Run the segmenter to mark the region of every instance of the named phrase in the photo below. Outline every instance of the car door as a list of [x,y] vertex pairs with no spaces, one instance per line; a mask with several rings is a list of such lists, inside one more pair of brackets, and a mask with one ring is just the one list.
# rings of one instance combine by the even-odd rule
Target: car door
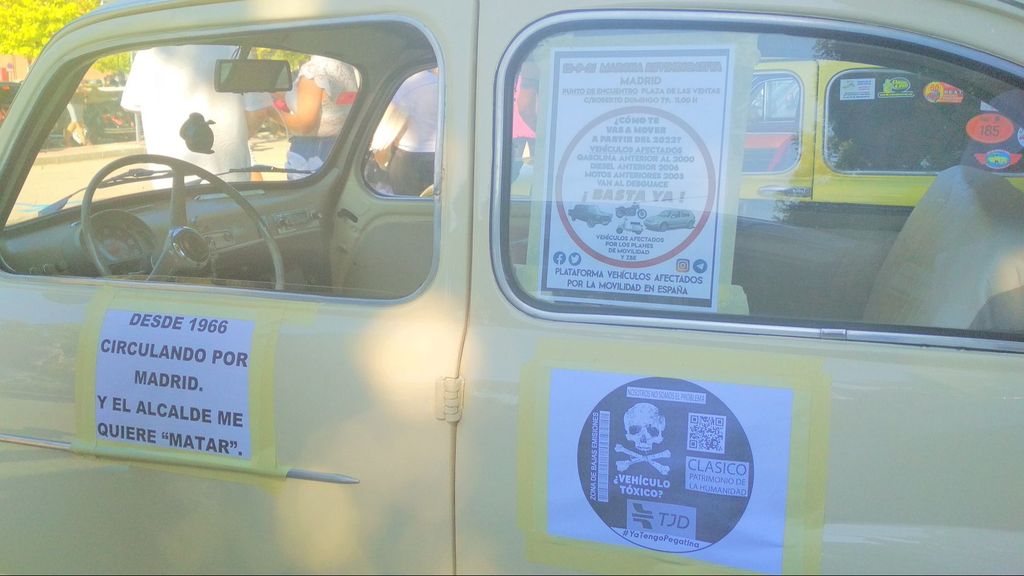
[[[442,111],[470,109],[474,15],[455,2],[392,4],[386,12],[373,2],[279,4],[260,2],[176,2],[100,9],[60,33],[36,62],[0,137],[3,214],[0,316],[4,378],[0,386],[0,568],[4,572],[451,572],[453,563],[453,432],[436,391],[458,371],[468,297],[469,162],[448,160],[468,156],[469,118]],[[53,198],[72,193],[108,161],[147,150],[141,142],[101,143],[37,152],[81,78],[109,55],[179,45],[256,46],[298,68],[302,53],[341,59],[359,71],[359,93],[344,100],[348,117],[329,154],[307,172],[264,171],[265,178],[237,177],[238,196],[219,186],[186,188],[187,218],[170,215],[160,186],[121,197],[95,196],[92,239],[84,239],[77,206],[80,196],[52,205]],[[437,67],[432,158],[433,197],[381,202],[361,170],[373,135],[403,77],[427,67]],[[100,275],[94,262],[141,250],[139,222],[166,246],[161,259],[212,251],[218,263],[158,275],[161,263],[141,257],[141,275],[114,268]],[[278,129],[264,128],[249,144],[256,159],[283,169],[290,143]],[[266,249],[256,231],[266,228],[275,240],[283,272],[276,289]],[[169,229],[168,217],[194,232],[189,243]],[[378,222],[406,230],[403,234],[380,234]],[[234,203],[256,210],[248,219]],[[111,217],[129,227],[107,228]],[[94,256],[76,256],[89,243]],[[358,286],[345,283],[358,268]]]
[[[1022,361],[1020,307],[999,307],[1014,326],[1000,325],[985,310],[1019,292],[1022,200],[1002,178],[965,165],[944,171],[903,223],[866,206],[854,222],[839,208],[800,209],[799,201],[779,198],[758,215],[739,210],[748,97],[759,63],[771,59],[822,61],[853,53],[869,64],[893,63],[955,76],[975,94],[1017,94],[1023,73],[1013,52],[995,40],[1019,33],[1024,17],[1018,9],[937,4],[938,17],[918,27],[920,7],[868,1],[857,5],[703,2],[658,4],[664,11],[608,10],[605,3],[576,3],[572,12],[554,13],[544,2],[482,5],[477,93],[477,154],[477,190],[492,189],[490,200],[474,207],[478,222],[491,217],[491,236],[474,235],[470,325],[461,370],[466,393],[456,455],[456,541],[459,572],[745,573],[1013,571],[1022,564],[1021,491],[997,479],[1020,476]],[[602,210],[685,208],[699,216],[694,230],[621,232],[610,226],[587,227],[565,215],[583,197]],[[518,157],[512,121],[520,78],[536,67],[538,108],[529,179],[512,178]],[[893,233],[887,240],[864,238],[865,225]],[[870,196],[874,182],[868,177],[857,190]]]
[[[811,198],[816,152],[815,145],[815,116],[817,108],[817,63],[804,61],[776,61],[768,60],[760,64],[752,81],[750,109],[748,115],[741,197],[750,200],[775,200],[779,198],[806,199]],[[746,202],[751,206],[758,206],[758,202]]]

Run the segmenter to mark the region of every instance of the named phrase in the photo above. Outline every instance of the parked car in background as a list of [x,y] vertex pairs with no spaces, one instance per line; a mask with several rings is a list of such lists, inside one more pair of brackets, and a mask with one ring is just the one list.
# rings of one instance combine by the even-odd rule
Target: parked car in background
[[940,172],[961,163],[1008,177],[1014,186],[1024,191],[1024,164],[1007,156],[1007,162],[975,156],[979,144],[999,144],[1013,155],[1020,146],[1014,121],[1003,126],[996,141],[982,143],[970,137],[972,118],[993,110],[987,99],[995,96],[964,90],[966,79],[950,76],[948,71],[900,69],[898,61],[871,64],[857,61],[779,59],[759,63],[752,79],[750,111],[746,125],[742,197],[768,204],[784,198],[810,208],[816,203],[847,203],[910,208],[916,204]]
[[120,98],[124,90],[123,86],[105,86],[101,84],[94,83],[82,85],[69,105],[74,127],[70,123],[66,130],[71,137],[66,143],[70,145],[99,144],[134,140],[137,136],[135,114],[121,107]]
[[2,122],[6,117],[9,108],[18,90],[19,84],[18,82],[0,82],[0,122]]

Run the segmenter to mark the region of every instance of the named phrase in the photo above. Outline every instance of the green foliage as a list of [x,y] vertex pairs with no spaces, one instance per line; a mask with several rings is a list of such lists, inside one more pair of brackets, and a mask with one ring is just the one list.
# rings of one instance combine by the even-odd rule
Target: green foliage
[[251,58],[258,59],[265,59],[284,60],[288,61],[293,70],[297,69],[302,63],[309,59],[309,55],[284,50],[256,47],[252,49]]
[[31,61],[35,59],[52,36],[68,23],[98,6],[100,0],[0,0],[0,43],[0,54],[20,55]]
[[93,66],[93,68],[105,73],[114,73],[119,71],[127,74],[130,68],[132,60],[130,52],[121,52],[100,58]]

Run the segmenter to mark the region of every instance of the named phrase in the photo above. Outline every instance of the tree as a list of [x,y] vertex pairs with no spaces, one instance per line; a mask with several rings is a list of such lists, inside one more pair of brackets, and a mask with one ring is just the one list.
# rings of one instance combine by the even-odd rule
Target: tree
[[30,62],[34,61],[51,37],[67,24],[76,18],[97,7],[100,0],[0,0],[0,28],[3,32],[0,36],[0,54],[10,54],[23,56]]

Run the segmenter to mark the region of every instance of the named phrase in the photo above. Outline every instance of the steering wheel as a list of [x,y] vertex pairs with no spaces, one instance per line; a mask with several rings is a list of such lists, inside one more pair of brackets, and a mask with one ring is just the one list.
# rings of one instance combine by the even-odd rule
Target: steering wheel
[[228,196],[238,206],[254,225],[270,253],[274,274],[274,289],[279,291],[284,289],[284,268],[280,249],[260,215],[239,191],[221,178],[197,165],[173,157],[151,154],[134,154],[112,161],[97,172],[86,188],[81,205],[81,232],[85,249],[101,276],[108,276],[112,273],[98,251],[91,220],[92,203],[95,192],[109,175],[116,170],[130,165],[147,163],[169,167],[172,181],[169,230],[167,238],[148,278],[181,270],[199,270],[209,262],[210,248],[206,239],[196,230],[188,226],[185,177],[190,175],[212,184],[215,190]]

